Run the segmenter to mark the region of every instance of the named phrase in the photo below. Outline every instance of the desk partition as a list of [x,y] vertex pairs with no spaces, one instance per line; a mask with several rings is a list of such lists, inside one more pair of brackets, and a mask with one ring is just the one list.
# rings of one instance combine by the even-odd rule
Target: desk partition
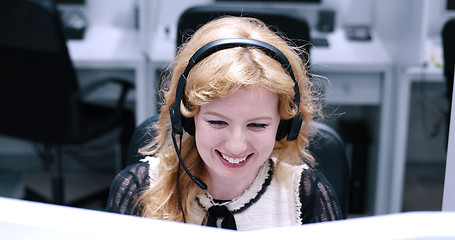
[[[452,97],[452,105],[450,121],[450,126],[448,144],[448,148],[446,160],[446,169],[444,187],[443,200],[442,209],[445,211],[455,211],[455,97]],[[455,78],[454,81],[455,83]]]

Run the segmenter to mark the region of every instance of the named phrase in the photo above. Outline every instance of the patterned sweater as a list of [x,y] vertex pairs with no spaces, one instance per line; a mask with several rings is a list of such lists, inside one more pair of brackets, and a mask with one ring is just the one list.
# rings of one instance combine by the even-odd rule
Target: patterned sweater
[[[208,192],[197,196],[195,205],[200,207],[203,211],[197,211],[205,214],[194,216],[198,224],[206,224],[209,208],[215,205],[224,206],[232,213],[238,230],[251,230],[311,223],[341,219],[342,215],[335,193],[323,174],[316,170],[310,170],[305,165],[295,166],[284,164],[287,172],[291,174],[287,183],[280,182],[274,175],[275,162],[270,160],[265,162],[251,186],[242,194],[236,198],[229,201],[218,201],[212,198]],[[157,170],[158,159],[150,157],[141,162],[129,166],[117,175],[112,184],[107,207],[107,211],[140,216],[140,210],[135,204],[142,191],[150,187],[154,183],[154,178],[158,175]],[[216,225],[220,226],[221,218]]]

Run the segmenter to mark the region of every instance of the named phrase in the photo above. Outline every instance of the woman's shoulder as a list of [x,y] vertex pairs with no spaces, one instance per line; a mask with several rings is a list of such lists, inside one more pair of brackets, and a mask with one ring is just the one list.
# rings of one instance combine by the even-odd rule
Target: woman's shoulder
[[307,168],[303,170],[301,175],[302,179],[302,181],[305,180],[317,182],[323,182],[327,181],[327,180],[325,176],[320,170],[313,168]]
[[331,185],[325,176],[320,170],[312,168],[307,168],[309,169],[304,169],[301,174],[300,182],[301,188],[301,192],[303,189],[303,191],[308,193],[325,188],[331,189],[332,187]]
[[116,179],[118,180],[122,180],[128,178],[138,179],[142,179],[145,180],[148,176],[149,168],[149,164],[146,162],[141,162],[143,161],[129,165],[117,174]]
[[302,204],[301,213],[302,223],[316,222],[340,219],[342,218],[341,208],[340,207],[335,193],[331,185],[323,173],[316,169],[310,169],[302,172],[300,186],[300,200]]
[[[292,179],[297,182],[304,187],[306,186],[313,185],[317,183],[328,184],[328,182],[324,174],[319,170],[313,167],[309,167],[306,163],[297,165],[285,163],[281,163],[280,169],[287,178]],[[276,162],[274,160],[275,164],[276,166]]]
[[144,183],[149,182],[151,175],[155,175],[157,168],[159,162],[157,158],[153,157],[145,157],[145,158],[136,163],[130,164],[117,174],[115,180],[120,181],[124,181],[125,179],[129,179],[133,181],[139,185],[143,185]]
[[139,215],[139,210],[136,206],[137,201],[139,194],[142,190],[146,189],[149,184],[149,167],[148,163],[144,162],[137,162],[139,163],[132,164],[128,166],[118,173],[112,182],[110,189],[106,210],[110,212],[115,212],[125,214]]

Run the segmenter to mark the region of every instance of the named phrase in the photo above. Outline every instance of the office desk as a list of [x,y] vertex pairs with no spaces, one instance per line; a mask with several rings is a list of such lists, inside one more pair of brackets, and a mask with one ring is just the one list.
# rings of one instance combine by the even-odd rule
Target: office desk
[[[326,100],[328,104],[358,106],[380,106],[380,112],[377,126],[373,126],[374,129],[379,129],[374,141],[377,159],[373,159],[374,163],[372,167],[376,177],[372,182],[373,186],[368,189],[373,189],[374,200],[372,214],[383,214],[389,212],[389,190],[391,186],[388,175],[392,162],[391,126],[392,110],[391,104],[393,83],[391,74],[392,70],[392,61],[379,39],[373,35],[373,41],[348,41],[342,30],[338,29],[327,36],[329,47],[317,47],[310,50],[311,71],[328,78],[332,86],[321,81],[327,91]],[[151,71],[155,72],[170,63],[175,53],[175,41],[158,32],[150,43],[148,55]],[[155,113],[152,108],[142,108],[138,114],[142,120]],[[149,95],[153,94],[154,88],[147,88]],[[152,74],[153,82],[157,80],[156,75]]]
[[372,147],[370,147],[374,157],[370,158],[369,168],[366,173],[369,177],[368,194],[368,199],[374,205],[366,207],[370,214],[384,214],[392,212],[390,208],[390,189],[393,184],[389,177],[389,170],[393,163],[392,159],[393,143],[392,129],[393,111],[392,103],[394,82],[392,78],[392,66],[393,62],[379,39],[373,34],[373,41],[349,41],[340,29],[327,36],[330,46],[329,48],[312,48],[311,53],[311,70],[318,74],[327,77],[332,84],[332,88],[328,90],[327,103],[335,105],[362,106],[379,106],[379,119],[376,119],[377,123],[372,122],[373,126],[369,126],[372,130]]
[[140,48],[139,32],[134,30],[123,29],[110,25],[91,25],[87,30],[84,39],[80,40],[69,40],[67,44],[70,56],[76,69],[114,70],[130,70],[134,71],[135,79],[135,84],[136,102],[135,104],[136,112],[140,112],[139,110],[147,107],[147,97],[143,95],[144,86],[143,85],[146,81],[147,76],[146,67],[146,61]]
[[37,240],[68,239],[79,239],[83,240],[98,239],[123,239],[153,239],[157,238],[184,239],[199,239],[203,238],[214,239],[292,239],[298,236],[310,239],[407,239],[455,239],[455,231],[453,225],[455,218],[455,212],[417,212],[368,217],[296,226],[284,227],[250,231],[236,231],[220,229],[210,227],[149,219],[91,210],[81,209],[13,199],[4,198],[0,197],[0,231],[2,240],[31,239]]
[[394,139],[395,137],[395,149],[393,165],[391,169],[391,178],[394,183],[391,187],[391,208],[392,212],[401,212],[403,195],[405,172],[408,136],[410,108],[411,90],[413,82],[419,81],[420,82],[443,82],[444,80],[442,69],[432,66],[425,68],[418,66],[407,68],[402,78],[398,83],[397,88],[398,95],[397,104],[396,129]]

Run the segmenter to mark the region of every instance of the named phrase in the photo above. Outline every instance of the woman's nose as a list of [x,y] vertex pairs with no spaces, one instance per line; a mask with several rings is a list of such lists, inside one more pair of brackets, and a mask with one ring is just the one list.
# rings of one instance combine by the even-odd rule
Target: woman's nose
[[235,156],[239,156],[245,154],[247,149],[248,144],[247,141],[247,136],[246,132],[242,129],[238,129],[236,128],[229,132],[229,133],[227,137],[227,141],[226,146],[229,153]]

